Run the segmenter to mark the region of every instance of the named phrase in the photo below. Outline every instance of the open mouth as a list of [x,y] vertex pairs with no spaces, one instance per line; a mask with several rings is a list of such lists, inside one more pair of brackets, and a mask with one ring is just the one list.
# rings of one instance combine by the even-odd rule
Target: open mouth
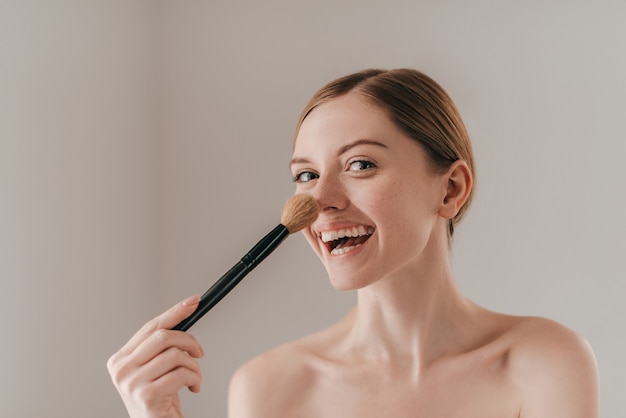
[[358,247],[368,240],[374,231],[374,227],[361,225],[360,226],[330,231],[322,232],[321,238],[330,253],[334,255],[339,255],[344,254]]

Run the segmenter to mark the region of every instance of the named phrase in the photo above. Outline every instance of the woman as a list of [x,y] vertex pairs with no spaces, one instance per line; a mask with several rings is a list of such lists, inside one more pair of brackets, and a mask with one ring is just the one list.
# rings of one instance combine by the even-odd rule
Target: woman
[[[411,69],[368,70],[346,76],[327,84],[310,100],[298,123],[291,166],[297,192],[310,193],[320,205],[320,216],[304,233],[326,269],[334,288],[358,291],[358,304],[348,315],[332,327],[277,348],[246,363],[232,377],[229,398],[230,417],[550,417],[587,418],[598,416],[598,387],[596,363],[587,342],[572,331],[548,319],[510,316],[486,310],[463,297],[454,282],[449,259],[451,235],[472,199],[474,164],[470,141],[456,107],[440,86],[427,76]],[[148,323],[109,362],[109,371],[132,416],[181,417],[177,391],[184,386],[199,391],[201,378],[197,360],[203,351],[191,335],[167,330],[193,311],[198,298],[191,298]]]

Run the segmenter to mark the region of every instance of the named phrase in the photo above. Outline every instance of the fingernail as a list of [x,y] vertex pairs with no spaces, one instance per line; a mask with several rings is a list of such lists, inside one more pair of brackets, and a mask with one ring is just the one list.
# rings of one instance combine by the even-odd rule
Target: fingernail
[[199,295],[196,294],[196,295],[191,296],[186,299],[182,301],[182,305],[185,306],[192,306],[198,304],[199,300]]

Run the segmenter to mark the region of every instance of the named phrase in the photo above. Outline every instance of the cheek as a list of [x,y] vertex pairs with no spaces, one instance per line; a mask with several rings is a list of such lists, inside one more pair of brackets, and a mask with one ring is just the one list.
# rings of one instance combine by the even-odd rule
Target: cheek
[[395,186],[381,191],[381,199],[378,199],[377,205],[373,206],[371,209],[377,213],[377,219],[385,223],[390,232],[396,236],[408,239],[418,239],[427,231],[428,231],[437,217],[437,206],[433,195],[429,190],[414,182],[397,183]]
[[379,185],[373,192],[375,199],[369,198],[369,209],[380,216],[386,217],[397,218],[398,221],[409,213],[415,213],[420,210],[421,193],[415,183],[396,181]]
[[312,233],[310,229],[306,228],[302,232],[306,239],[309,244],[316,254],[321,258],[320,248],[319,247],[319,242],[316,236]]

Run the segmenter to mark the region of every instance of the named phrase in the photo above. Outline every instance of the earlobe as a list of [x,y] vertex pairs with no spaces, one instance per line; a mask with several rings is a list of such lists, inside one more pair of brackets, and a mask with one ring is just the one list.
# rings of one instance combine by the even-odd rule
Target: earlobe
[[471,172],[465,161],[460,160],[452,164],[446,175],[447,183],[446,192],[439,213],[444,219],[453,219],[467,200],[470,194],[473,184],[473,180]]

